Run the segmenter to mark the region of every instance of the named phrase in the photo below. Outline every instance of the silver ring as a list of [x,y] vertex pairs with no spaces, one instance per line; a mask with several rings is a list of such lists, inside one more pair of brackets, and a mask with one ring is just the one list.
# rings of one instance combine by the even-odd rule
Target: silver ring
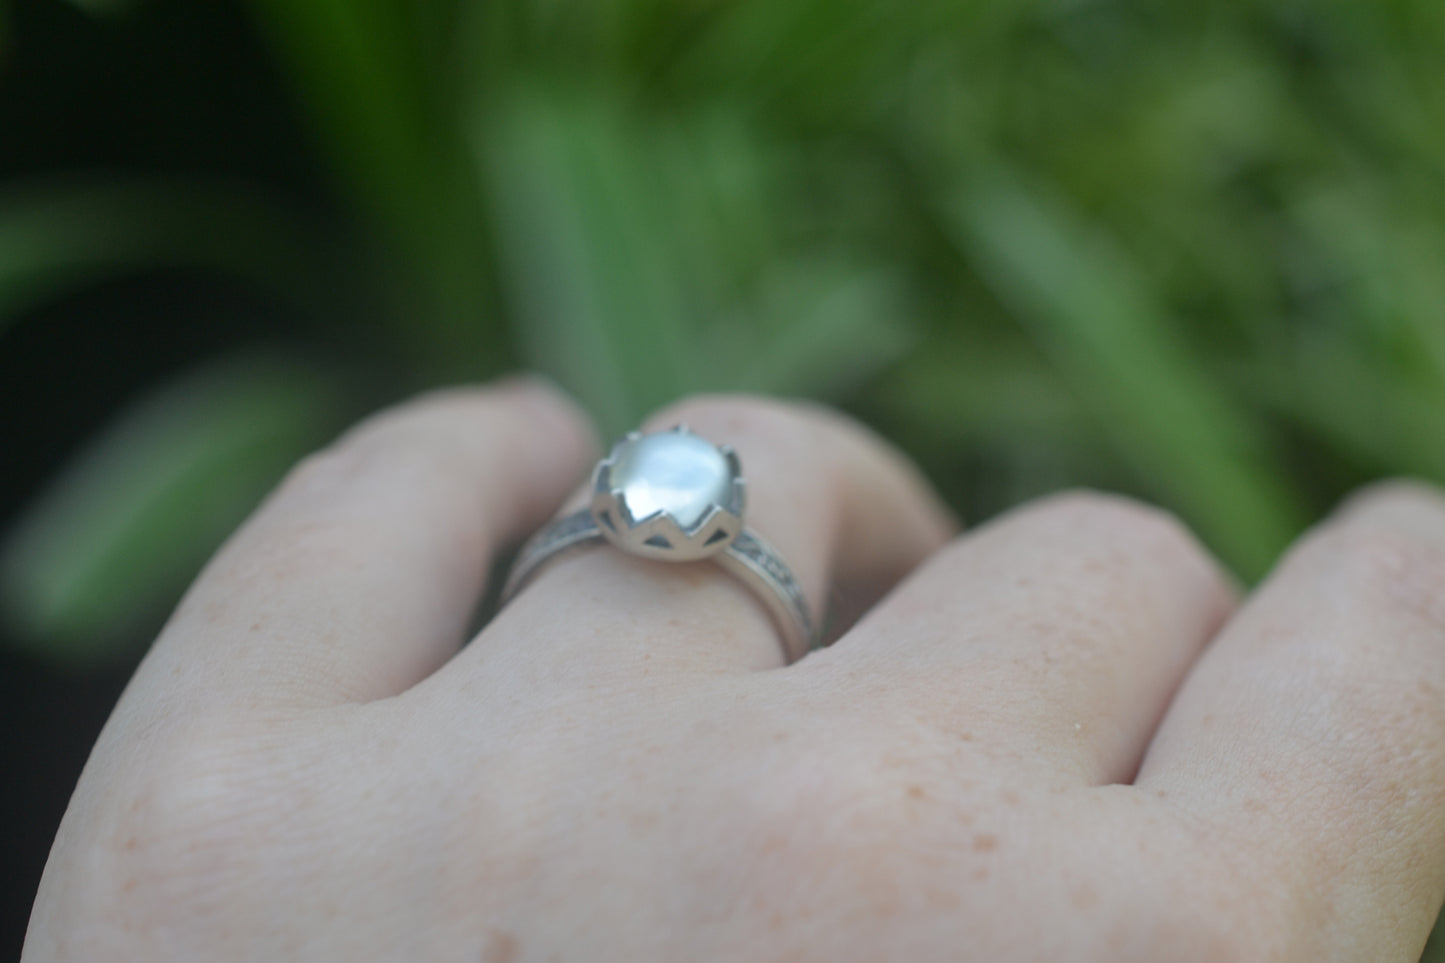
[[814,622],[799,583],[775,550],[743,524],[746,487],[738,457],[729,446],[717,447],[680,425],[670,431],[651,434],[630,433],[595,467],[589,506],[558,519],[531,538],[520,550],[502,591],[503,606],[523,588],[547,561],[606,541],[626,553],[675,563],[711,559],[747,586],[765,604],[779,630],[787,662],[797,661],[815,644]]

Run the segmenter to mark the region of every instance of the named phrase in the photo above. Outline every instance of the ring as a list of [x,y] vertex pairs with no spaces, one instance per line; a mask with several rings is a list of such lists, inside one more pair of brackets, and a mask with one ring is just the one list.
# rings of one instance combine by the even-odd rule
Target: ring
[[787,662],[801,658],[815,643],[814,624],[800,584],[775,550],[743,524],[746,485],[737,454],[728,446],[718,447],[680,425],[668,431],[650,434],[628,433],[594,469],[590,505],[556,520],[522,545],[500,596],[503,606],[518,593],[547,561],[605,541],[631,555],[677,563],[711,559],[753,591],[768,609],[780,632]]

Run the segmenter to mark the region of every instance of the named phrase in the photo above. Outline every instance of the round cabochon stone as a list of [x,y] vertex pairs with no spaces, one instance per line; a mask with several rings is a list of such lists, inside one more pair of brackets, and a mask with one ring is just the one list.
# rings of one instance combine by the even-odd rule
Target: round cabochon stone
[[718,448],[700,437],[682,432],[664,432],[622,442],[615,455],[610,475],[611,488],[622,491],[622,499],[635,522],[661,511],[670,514],[684,530],[695,528],[713,504],[726,504],[732,484],[731,470],[727,459]]

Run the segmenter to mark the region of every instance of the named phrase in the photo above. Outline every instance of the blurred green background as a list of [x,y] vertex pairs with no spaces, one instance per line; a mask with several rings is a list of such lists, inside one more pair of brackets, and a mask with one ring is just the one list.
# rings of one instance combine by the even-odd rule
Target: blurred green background
[[1177,510],[1247,582],[1260,578],[1287,543],[1351,488],[1384,474],[1445,480],[1445,11],[1439,0],[1034,0],[254,0],[239,2],[0,0],[0,375],[6,379],[8,496],[0,537],[0,614],[12,660],[79,675],[130,664],[199,563],[290,463],[367,410],[427,386],[526,368],[545,372],[580,398],[610,435],[681,393],[722,389],[817,397],[846,407],[904,446],[970,521],[1065,484],[1129,491]]

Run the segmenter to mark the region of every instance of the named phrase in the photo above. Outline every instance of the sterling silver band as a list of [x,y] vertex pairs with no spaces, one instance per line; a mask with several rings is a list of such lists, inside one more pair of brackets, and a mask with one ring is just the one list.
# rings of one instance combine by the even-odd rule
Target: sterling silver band
[[[726,548],[712,557],[715,562],[749,588],[767,608],[779,631],[786,660],[791,663],[801,658],[815,643],[814,624],[801,588],[789,568],[766,542],[749,529],[743,529]],[[514,562],[501,596],[503,606],[520,591],[546,562],[591,546],[604,544],[606,539],[588,507],[554,521],[523,546]]]

